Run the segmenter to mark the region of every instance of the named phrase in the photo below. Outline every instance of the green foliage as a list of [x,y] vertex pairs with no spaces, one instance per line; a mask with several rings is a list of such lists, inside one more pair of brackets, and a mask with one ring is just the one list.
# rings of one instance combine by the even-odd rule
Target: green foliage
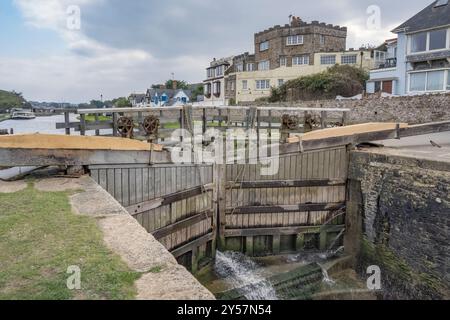
[[105,103],[99,100],[91,100],[90,103],[91,108],[104,108],[105,104]]
[[0,113],[10,109],[15,108],[30,107],[26,100],[23,97],[21,93],[18,93],[13,91],[11,92],[0,90]]
[[278,88],[273,88],[269,100],[271,102],[287,101],[288,91],[294,92],[294,97],[300,100],[309,100],[332,99],[339,95],[346,97],[354,96],[362,92],[365,83],[369,77],[367,72],[359,68],[347,65],[336,65],[329,68],[325,71],[321,73],[300,77],[296,79],[288,81],[283,85]]
[[[176,80],[177,82],[177,89],[182,89],[187,90],[188,88],[189,87],[187,82],[182,80]],[[166,80],[165,87],[168,89],[172,89],[173,87],[173,80],[168,80],[167,82]]]
[[[31,185],[26,189],[16,193],[0,195],[0,300],[28,300],[33,299],[48,300],[87,299],[103,300],[116,299],[131,299],[135,297],[134,282],[140,277],[140,273],[132,272],[123,261],[105,246],[102,234],[93,218],[72,213],[68,198],[69,192],[39,192]],[[66,284],[68,277],[67,270],[68,266],[79,266],[81,271],[81,290],[69,290]]]
[[191,101],[196,101],[198,96],[202,96],[204,93],[204,87],[202,84],[201,86],[197,86],[192,92],[191,97]]
[[123,97],[116,99],[112,100],[113,106],[116,108],[128,108],[132,106],[130,101],[126,98],[124,97]]

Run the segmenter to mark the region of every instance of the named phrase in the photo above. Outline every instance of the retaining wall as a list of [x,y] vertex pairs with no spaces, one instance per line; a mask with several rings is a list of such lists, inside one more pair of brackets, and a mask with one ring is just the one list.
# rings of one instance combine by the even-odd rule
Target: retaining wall
[[359,272],[366,278],[367,266],[376,265],[381,268],[382,294],[384,299],[448,299],[450,284],[449,272],[450,250],[450,237],[448,232],[450,209],[450,164],[400,155],[392,155],[380,149],[375,150],[357,151],[351,152],[348,188],[346,250],[355,255],[355,264]]
[[[373,122],[403,122],[411,124],[416,124],[440,121],[450,120],[450,93],[444,94],[432,94],[416,96],[388,97],[381,98],[375,97],[358,100],[344,100],[340,101],[336,100],[305,101],[289,102],[278,104],[261,104],[259,105],[278,107],[285,106],[283,107],[292,106],[302,108],[347,108],[351,109],[348,120],[350,124]],[[250,104],[253,105],[258,104],[256,101]]]

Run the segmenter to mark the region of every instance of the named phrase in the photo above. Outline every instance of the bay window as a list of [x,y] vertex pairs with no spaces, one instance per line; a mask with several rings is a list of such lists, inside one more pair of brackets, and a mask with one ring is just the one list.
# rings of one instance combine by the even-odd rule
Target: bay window
[[427,45],[427,33],[426,32],[420,33],[411,36],[411,52],[413,52],[413,53],[426,51]]
[[436,50],[440,50],[448,48],[447,37],[448,29],[438,29],[440,30],[435,30],[427,32],[423,32],[411,35],[410,38],[410,53],[417,53]]
[[448,71],[447,72],[447,79],[446,90],[450,90],[450,70]]
[[443,90],[444,86],[444,82],[445,72],[443,71],[435,71],[431,72],[428,72],[427,77],[427,91],[438,91]]
[[[448,76],[449,71],[443,70],[439,70],[435,71],[431,71],[412,73],[410,75],[410,92],[423,92],[428,91],[426,92],[441,91],[448,90],[450,85],[449,82],[449,74]],[[447,75],[447,84],[446,81],[446,73]]]
[[435,50],[444,49],[446,48],[447,36],[447,29],[442,29],[444,30],[440,30],[432,31],[430,33],[430,37],[429,50]]
[[410,91],[419,91],[417,92],[425,91],[426,85],[426,73],[414,73],[410,75]]

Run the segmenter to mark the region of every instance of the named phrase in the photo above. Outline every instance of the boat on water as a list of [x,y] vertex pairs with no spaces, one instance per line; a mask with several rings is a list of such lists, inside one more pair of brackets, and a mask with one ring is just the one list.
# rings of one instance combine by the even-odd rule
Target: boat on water
[[36,117],[36,116],[32,111],[18,110],[13,112],[12,111],[11,118],[9,119],[16,120],[28,120],[35,119]]

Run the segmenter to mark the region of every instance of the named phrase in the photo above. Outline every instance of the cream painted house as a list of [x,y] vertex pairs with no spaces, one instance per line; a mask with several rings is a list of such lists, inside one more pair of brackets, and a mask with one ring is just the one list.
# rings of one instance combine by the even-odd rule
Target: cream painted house
[[319,73],[336,64],[346,64],[362,68],[368,71],[376,67],[380,63],[385,62],[385,52],[373,50],[365,50],[359,51],[351,50],[343,52],[323,52],[314,54],[313,64],[310,64],[309,55],[293,56],[290,64],[283,60],[281,65],[286,65],[275,69],[258,71],[242,72],[233,73],[236,77],[236,103],[245,102],[252,102],[259,98],[270,97],[272,87],[278,87],[287,81],[303,76]]

